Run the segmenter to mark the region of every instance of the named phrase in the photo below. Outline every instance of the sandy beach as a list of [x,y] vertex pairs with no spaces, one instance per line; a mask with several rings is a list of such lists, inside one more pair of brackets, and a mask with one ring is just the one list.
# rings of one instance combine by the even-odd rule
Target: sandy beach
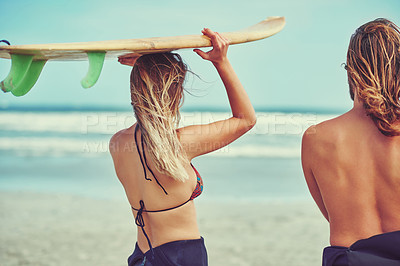
[[[76,266],[99,265],[126,265],[126,259],[133,250],[136,234],[136,230],[129,206],[124,200],[98,199],[74,195],[30,192],[0,191],[0,265],[5,266],[28,265],[42,266],[47,265],[72,265]],[[209,265],[213,266],[256,265],[287,266],[292,265],[303,266],[314,266],[321,265],[321,249],[328,244],[328,226],[311,201],[295,202],[268,202],[252,203],[240,202],[236,204],[201,200],[196,201],[200,229],[205,239],[209,257]]]

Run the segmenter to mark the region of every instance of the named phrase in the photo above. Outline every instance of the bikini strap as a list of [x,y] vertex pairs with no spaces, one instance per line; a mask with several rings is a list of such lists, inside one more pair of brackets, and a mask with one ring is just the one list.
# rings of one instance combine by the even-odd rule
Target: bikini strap
[[[184,205],[190,201],[191,199],[189,198],[188,200],[176,206],[170,208],[159,210],[146,210],[143,208],[142,210],[142,204],[141,202],[143,202],[141,199],[140,203],[140,209],[137,209],[132,206],[131,207],[131,208],[139,213],[139,211],[143,212],[152,213],[162,212],[172,210],[180,207]],[[143,204],[144,206],[144,203]]]
[[145,226],[144,219],[142,214],[144,210],[144,204],[143,200],[140,200],[140,209],[134,209],[138,212],[137,213],[135,220],[135,224],[140,227],[143,233],[147,240],[148,244],[154,258],[154,252],[152,247],[151,242],[148,235],[147,234],[144,228]]
[[145,152],[143,138],[141,138],[141,146],[143,153],[143,158],[142,160],[142,155],[140,152],[138,144],[137,135],[138,127],[138,123],[135,128],[135,142],[137,150],[139,154],[140,160],[143,168],[144,174],[146,180],[152,181],[152,179],[148,178],[147,177],[147,172],[145,168],[145,165],[150,172],[154,178],[156,182],[161,188],[166,195],[168,195],[167,191],[165,189],[161,184],[156,177],[153,172],[148,165]]
[[153,181],[149,178],[147,178],[147,171],[146,171],[144,163],[142,157],[141,153],[139,149],[137,136],[138,126],[139,125],[136,125],[134,134],[136,147],[140,158],[140,162],[141,162],[144,173],[144,176],[146,180]]
[[147,163],[145,150],[144,149],[143,138],[141,142],[141,143],[143,154],[144,161],[148,170],[149,170],[156,181],[156,182],[162,189],[166,195],[168,195],[167,191],[165,189],[158,180],[151,169],[150,168]]
[[144,228],[145,226],[145,224],[143,216],[143,212],[152,213],[167,211],[178,208],[184,205],[192,199],[190,199],[177,206],[170,208],[162,210],[157,210],[151,211],[153,210],[145,210],[145,208],[144,201],[142,200],[139,201],[140,207],[141,208],[137,209],[132,206],[130,207],[137,212],[135,220],[135,224],[140,227],[148,243],[150,249],[152,253],[153,259],[154,257],[154,251],[149,237],[146,232]]

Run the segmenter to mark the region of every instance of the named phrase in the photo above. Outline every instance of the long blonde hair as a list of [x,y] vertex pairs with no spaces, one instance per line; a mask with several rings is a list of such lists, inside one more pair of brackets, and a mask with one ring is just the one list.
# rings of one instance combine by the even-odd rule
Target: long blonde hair
[[178,54],[172,53],[160,53],[141,56],[136,62],[131,73],[131,98],[137,122],[141,130],[143,140],[147,146],[147,150],[156,168],[159,172],[169,176],[178,181],[184,181],[189,178],[184,166],[188,161],[178,138],[176,131],[180,118],[180,114],[179,109],[183,101],[183,84],[187,70],[187,66],[183,63],[182,59]]
[[371,117],[378,129],[386,136],[395,136],[400,135],[400,130],[393,124],[399,121],[400,113],[400,32],[398,27],[392,22],[386,19],[378,19],[367,23],[358,28],[351,38],[348,49],[346,70],[347,69],[351,96],[353,100],[355,91],[363,104],[367,114]]

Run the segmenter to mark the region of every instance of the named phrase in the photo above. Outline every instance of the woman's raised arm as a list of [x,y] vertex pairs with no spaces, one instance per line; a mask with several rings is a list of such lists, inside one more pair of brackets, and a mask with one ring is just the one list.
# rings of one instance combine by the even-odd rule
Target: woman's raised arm
[[226,120],[218,121],[213,123],[202,125],[197,125],[185,127],[178,130],[178,135],[187,155],[190,160],[195,157],[221,148],[234,141],[252,128],[256,122],[256,117],[254,109],[247,94],[229,61],[227,57],[227,52],[229,44],[228,40],[218,33],[206,28],[201,32],[212,40],[213,49],[207,52],[202,51],[198,49],[193,50],[204,59],[212,62],[219,74],[225,87],[229,101],[232,113],[232,117]]

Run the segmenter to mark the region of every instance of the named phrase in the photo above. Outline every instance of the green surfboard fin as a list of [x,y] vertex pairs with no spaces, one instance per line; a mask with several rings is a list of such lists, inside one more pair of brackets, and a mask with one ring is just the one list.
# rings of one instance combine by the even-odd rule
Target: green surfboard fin
[[11,54],[11,61],[12,59],[11,67],[10,71],[8,75],[0,84],[1,89],[5,92],[9,92],[18,87],[19,83],[23,80],[29,69],[31,65],[33,59],[33,55],[32,55]]
[[[0,88],[5,92],[11,92],[15,96],[22,96],[29,92],[32,87],[34,86],[38,79],[47,60],[33,60],[34,55],[11,54],[11,58],[12,62],[10,71],[8,75],[0,84]],[[82,87],[89,88],[93,86],[97,81],[101,73],[105,58],[105,52],[88,52],[89,68],[86,75],[81,82]]]
[[30,65],[30,66],[24,77],[20,83],[15,88],[11,90],[11,93],[15,96],[22,96],[29,92],[31,88],[35,85],[44,66],[47,61],[48,60],[34,60]]
[[89,88],[93,86],[97,81],[100,75],[104,62],[105,56],[105,52],[88,52],[89,68],[87,73],[85,77],[81,80],[81,84],[83,88]]

